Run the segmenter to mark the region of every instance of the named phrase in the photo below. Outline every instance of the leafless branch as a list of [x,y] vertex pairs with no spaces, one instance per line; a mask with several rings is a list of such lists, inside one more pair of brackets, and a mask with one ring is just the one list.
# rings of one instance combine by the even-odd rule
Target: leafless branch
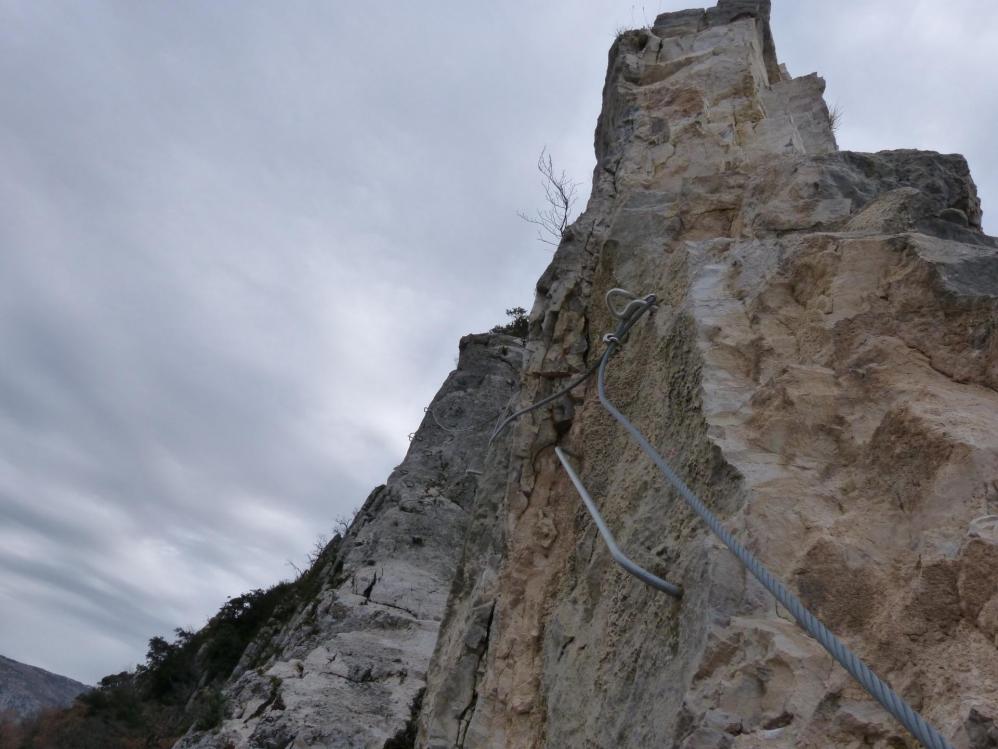
[[829,120],[831,129],[833,133],[837,133],[841,124],[843,113],[842,109],[838,103],[834,103],[829,112]]
[[349,515],[343,514],[337,516],[334,521],[334,534],[341,537],[345,537],[358,513],[360,508],[353,508]]
[[328,537],[324,534],[320,534],[316,539],[311,550],[307,555],[308,563],[310,568],[320,559],[329,541]]
[[542,184],[545,194],[546,208],[538,209],[533,216],[521,211],[516,213],[521,219],[538,227],[537,232],[538,241],[555,246],[559,245],[568,226],[571,211],[576,199],[577,183],[571,180],[564,171],[556,172],[550,155],[544,148],[541,152],[536,166],[542,177]]

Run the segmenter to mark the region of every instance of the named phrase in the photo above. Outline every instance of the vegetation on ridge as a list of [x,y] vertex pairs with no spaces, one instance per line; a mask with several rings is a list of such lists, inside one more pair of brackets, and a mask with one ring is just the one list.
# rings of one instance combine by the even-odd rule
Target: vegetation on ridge
[[340,547],[340,535],[309,556],[311,565],[293,581],[283,581],[267,589],[257,589],[228,600],[199,632],[176,628],[172,642],[159,635],[150,639],[145,663],[132,670],[104,677],[96,688],[80,695],[70,709],[50,710],[20,723],[9,717],[0,716],[0,749],[167,749],[191,727],[204,730],[219,726],[225,715],[225,701],[221,688],[255,639],[264,639],[265,630],[277,631],[318,594],[328,576],[335,574],[334,560]]
[[510,318],[509,322],[503,325],[496,325],[489,331],[494,334],[504,334],[514,336],[524,340],[527,338],[529,327],[529,322],[526,310],[518,306],[506,310],[506,315]]

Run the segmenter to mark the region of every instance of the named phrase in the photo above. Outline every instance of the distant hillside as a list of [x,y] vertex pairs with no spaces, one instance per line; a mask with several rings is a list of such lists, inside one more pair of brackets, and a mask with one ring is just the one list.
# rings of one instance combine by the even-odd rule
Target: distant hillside
[[78,694],[90,688],[86,685],[66,677],[51,673],[40,668],[20,663],[0,655],[0,713],[11,711],[19,716],[28,716],[47,708],[69,706]]
[[[203,732],[219,726],[226,714],[226,699],[221,690],[251,643],[259,637],[263,652],[248,655],[246,668],[256,668],[260,659],[271,656],[277,646],[270,640],[307,606],[312,606],[328,578],[341,573],[336,564],[341,538],[338,534],[329,541],[320,539],[310,556],[312,564],[293,581],[283,581],[265,590],[259,589],[228,599],[204,627],[197,631],[177,629],[172,642],[161,636],[150,638],[146,663],[131,671],[109,675],[73,701],[73,697],[88,687],[6,659],[0,659],[0,749],[134,749],[138,747],[168,749],[192,727]],[[20,710],[18,696],[23,692],[32,695],[65,695],[56,709],[45,709],[22,720],[10,720],[9,713]],[[25,688],[25,671],[34,679],[42,678],[73,685],[67,692]],[[268,681],[268,687],[276,690],[282,680]]]

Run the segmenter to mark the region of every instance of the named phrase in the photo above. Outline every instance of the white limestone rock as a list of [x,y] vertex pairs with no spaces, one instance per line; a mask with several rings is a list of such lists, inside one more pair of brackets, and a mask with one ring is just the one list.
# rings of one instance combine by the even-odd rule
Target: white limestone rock
[[462,338],[459,363],[434,398],[405,458],[382,487],[375,489],[362,507],[343,543],[338,556],[323,573],[326,582],[316,599],[306,604],[285,626],[264,632],[247,650],[224,692],[227,701],[226,718],[217,731],[191,732],[176,744],[177,749],[302,749],[380,749],[410,720],[411,706],[425,685],[425,676],[464,539],[477,488],[477,470],[486,456],[491,428],[518,388],[522,353],[520,340],[502,335],[479,335]]

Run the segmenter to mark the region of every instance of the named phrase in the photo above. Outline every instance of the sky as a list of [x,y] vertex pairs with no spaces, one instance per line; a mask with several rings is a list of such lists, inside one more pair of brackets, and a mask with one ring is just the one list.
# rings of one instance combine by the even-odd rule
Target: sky
[[[587,192],[607,51],[618,29],[649,24],[657,13],[692,6],[687,2],[389,2],[178,0],[169,2],[0,0],[0,478],[0,653],[90,683],[142,661],[149,637],[203,624],[227,597],[289,577],[322,532],[328,534],[401,460],[426,405],[455,362],[459,336],[503,322],[506,307],[532,305],[534,283],[551,256],[516,213],[539,206],[543,196],[534,165],[542,146]],[[837,139],[843,149],[922,148],[966,154],[983,198],[985,228],[998,233],[998,162],[992,134],[998,107],[998,11],[992,1],[774,0],[773,29],[779,55],[795,76],[817,71],[829,82],[825,99],[843,113]]]

